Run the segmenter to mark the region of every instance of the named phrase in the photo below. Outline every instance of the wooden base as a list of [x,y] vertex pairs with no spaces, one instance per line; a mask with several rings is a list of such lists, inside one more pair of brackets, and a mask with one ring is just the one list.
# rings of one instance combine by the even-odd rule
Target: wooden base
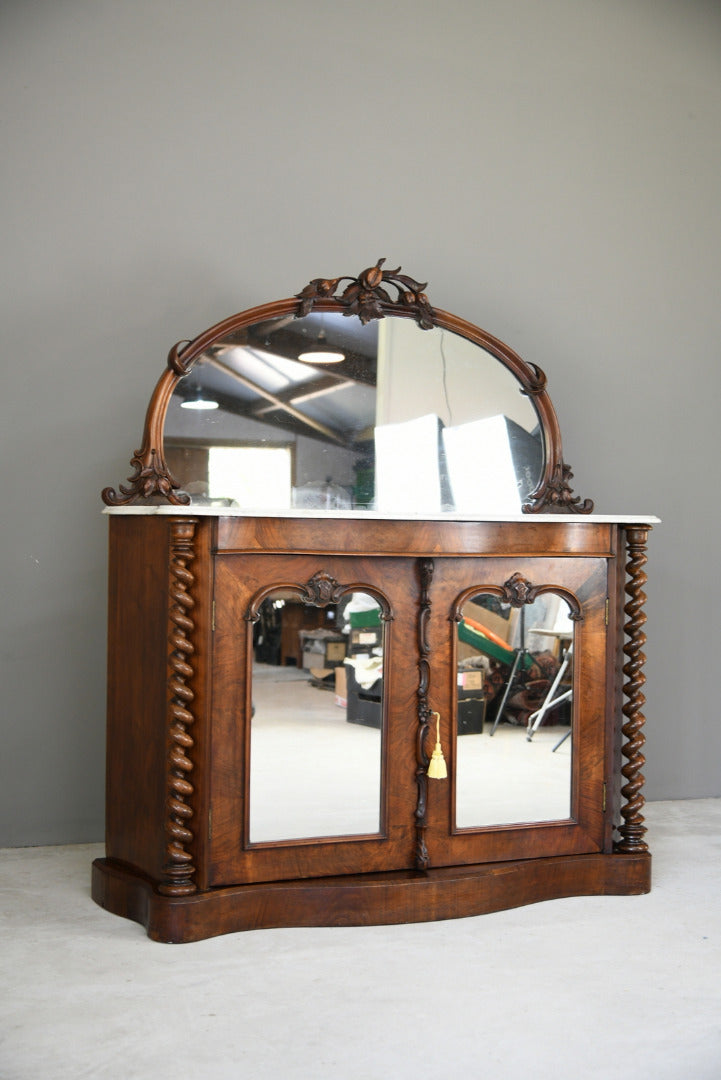
[[405,871],[354,876],[287,881],[226,887],[183,897],[167,897],[156,892],[151,880],[127,866],[104,858],[93,862],[92,897],[104,909],[144,925],[151,940],[180,944],[238,931],[273,927],[394,924],[448,919],[483,914],[562,897],[589,895],[633,895],[650,891],[651,855],[641,854],[592,854],[489,864],[481,866],[438,868],[423,872]]

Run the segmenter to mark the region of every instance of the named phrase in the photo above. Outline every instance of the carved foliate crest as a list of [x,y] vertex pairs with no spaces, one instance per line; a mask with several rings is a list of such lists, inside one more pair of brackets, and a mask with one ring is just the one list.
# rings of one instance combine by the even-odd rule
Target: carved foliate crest
[[519,572],[515,572],[501,587],[493,586],[485,587],[482,591],[492,593],[516,609],[533,603],[540,594],[554,593],[564,598],[568,604],[569,610],[568,617],[573,621],[582,621],[583,616],[577,599],[571,592],[562,587],[548,584],[534,585]]
[[503,584],[503,598],[514,607],[520,607],[526,604],[532,603],[537,590],[532,586],[530,582],[519,573],[516,573]]
[[338,581],[325,571],[318,571],[304,586],[302,598],[304,603],[317,607],[324,607],[338,602],[341,594],[345,591]]
[[[363,324],[385,317],[384,305],[395,305],[408,309],[422,329],[431,329],[435,324],[434,314],[424,291],[427,285],[401,273],[401,266],[393,270],[382,270],[385,259],[379,259],[375,266],[365,269],[356,277],[344,276],[333,279],[314,278],[297,296],[301,301],[298,311],[298,317],[309,315],[318,300],[333,298],[345,308],[343,314],[349,316],[356,315]],[[392,286],[397,293],[394,298],[385,286]],[[339,287],[344,281],[348,283],[338,296]]]

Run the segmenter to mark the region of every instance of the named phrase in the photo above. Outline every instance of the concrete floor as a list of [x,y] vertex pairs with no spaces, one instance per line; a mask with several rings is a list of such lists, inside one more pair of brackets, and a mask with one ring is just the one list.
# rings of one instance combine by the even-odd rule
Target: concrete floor
[[573,898],[470,919],[395,927],[263,930],[182,946],[152,944],[139,926],[101,911],[89,898],[90,862],[103,851],[100,845],[0,851],[2,999],[0,1003],[0,1077],[4,1080],[139,1080],[171,1075],[192,1080],[299,1080],[412,1080],[483,1077],[498,1080],[533,1077],[632,1080],[717,1080],[721,1075],[721,799],[649,804],[646,815],[654,858],[654,888],[647,897]]

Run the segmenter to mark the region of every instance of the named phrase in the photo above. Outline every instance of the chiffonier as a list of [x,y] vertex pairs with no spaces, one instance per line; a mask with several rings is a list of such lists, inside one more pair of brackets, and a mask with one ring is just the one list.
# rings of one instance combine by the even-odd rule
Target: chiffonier
[[605,516],[573,494],[544,373],[481,329],[431,306],[420,283],[381,262],[355,277],[314,280],[296,296],[244,312],[173,348],[147,409],[144,434],[128,483],[103,491],[110,532],[106,856],[94,862],[92,895],[108,911],[139,921],[155,940],[181,942],[261,927],[408,922],[467,916],[568,895],[642,893],[651,887],[643,814],[644,565],[652,516]]

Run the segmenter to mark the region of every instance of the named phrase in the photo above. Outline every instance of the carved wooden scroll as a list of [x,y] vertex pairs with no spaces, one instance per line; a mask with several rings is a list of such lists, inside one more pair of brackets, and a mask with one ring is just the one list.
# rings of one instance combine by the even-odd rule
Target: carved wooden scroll
[[124,506],[135,502],[139,499],[151,499],[155,497],[161,497],[176,505],[187,505],[191,499],[185,494],[177,495],[176,490],[178,486],[167,466],[162,455],[154,448],[142,448],[135,452],[129,463],[136,470],[128,479],[127,484],[119,484],[119,494],[111,487],[103,489],[102,496],[104,502],[111,506]]
[[561,596],[569,606],[569,620],[581,622],[583,618],[578,600],[574,594],[562,586],[551,584],[534,585],[517,571],[501,586],[485,584],[476,588],[466,590],[456,603],[453,615],[454,621],[460,621],[462,617],[462,608],[465,601],[477,593],[491,594],[515,608],[519,608],[527,604],[532,604],[539,595],[551,593]]
[[[363,270],[357,277],[343,276],[333,279],[314,278],[297,296],[300,301],[298,317],[308,315],[318,300],[335,299],[343,308],[343,314],[347,316],[357,315],[362,324],[385,317],[384,305],[396,305],[413,316],[421,329],[431,329],[435,324],[434,313],[424,292],[427,285],[400,273],[401,267],[391,270],[382,270],[385,259],[379,259],[375,266]],[[338,296],[337,294],[340,283],[349,282]],[[397,296],[392,297],[386,286],[393,286]]]
[[195,719],[190,707],[194,697],[190,684],[194,675],[192,660],[194,649],[191,639],[196,625],[191,614],[194,603],[190,591],[196,578],[188,568],[194,557],[194,541],[197,519],[176,518],[171,522],[169,607],[168,710],[168,743],[166,803],[166,859],[163,869],[163,880],[158,887],[159,892],[171,896],[184,896],[194,893],[197,887],[193,879],[195,870],[189,848],[195,838],[189,824],[193,814],[191,802],[195,788],[188,777],[194,766],[189,755],[195,742],[189,732]]
[[428,629],[431,613],[430,589],[434,571],[434,562],[430,559],[421,559],[417,562],[420,581],[420,593],[417,624],[418,634],[418,663],[419,677],[417,693],[417,766],[416,770],[417,802],[415,813],[416,829],[416,868],[426,869],[431,865],[425,838],[427,826],[427,777],[429,758],[425,748],[429,730],[429,721],[431,713],[428,700],[428,693],[430,681],[430,645],[428,639]]
[[394,614],[388,599],[382,592],[371,585],[361,582],[342,584],[326,571],[321,570],[312,576],[305,584],[301,585],[296,582],[279,582],[266,586],[255,595],[250,603],[245,617],[247,622],[254,623],[258,621],[262,604],[265,600],[278,591],[295,593],[303,604],[320,608],[337,604],[343,597],[355,592],[362,592],[372,596],[377,602],[380,608],[380,620],[385,623],[393,620]]
[[573,474],[571,468],[562,461],[558,461],[553,466],[550,477],[546,481],[544,487],[531,495],[523,505],[523,511],[527,513],[567,513],[590,514],[594,508],[593,500],[586,499],[582,501],[580,497],[573,494],[570,484]]
[[646,659],[643,649],[647,638],[642,629],[647,619],[643,609],[646,599],[643,589],[648,579],[643,569],[647,561],[646,550],[649,527],[633,527],[625,529],[628,551],[626,593],[630,598],[623,609],[628,618],[623,628],[627,638],[623,650],[628,659],[622,670],[627,679],[623,687],[625,701],[622,710],[626,718],[622,731],[625,740],[621,748],[622,755],[627,759],[621,770],[626,782],[620,790],[625,801],[620,810],[623,822],[618,829],[621,839],[615,844],[615,850],[624,853],[639,853],[648,851],[648,845],[643,839],[646,832],[642,811],[645,801],[642,791],[645,780],[641,770],[646,761],[641,751],[646,741],[642,731],[645,720],[642,710],[645,700],[643,689],[646,679],[642,669]]

